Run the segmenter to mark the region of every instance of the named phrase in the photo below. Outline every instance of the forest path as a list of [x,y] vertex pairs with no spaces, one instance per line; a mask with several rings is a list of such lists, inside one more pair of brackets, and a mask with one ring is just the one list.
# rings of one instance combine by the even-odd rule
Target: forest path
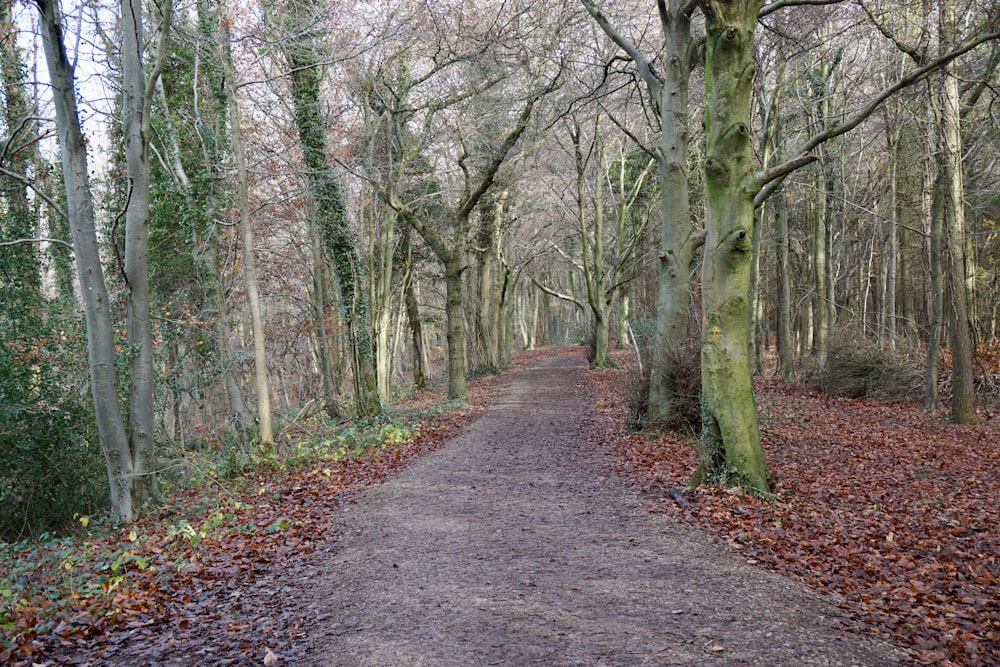
[[847,631],[840,612],[807,587],[752,566],[704,533],[662,515],[649,513],[639,497],[615,476],[592,407],[596,399],[586,390],[580,359],[556,355],[511,376],[497,401],[461,434],[388,481],[358,494],[338,518],[339,534],[309,574],[297,605],[304,615],[311,664],[357,666],[608,665],[893,665],[903,654],[887,644]]

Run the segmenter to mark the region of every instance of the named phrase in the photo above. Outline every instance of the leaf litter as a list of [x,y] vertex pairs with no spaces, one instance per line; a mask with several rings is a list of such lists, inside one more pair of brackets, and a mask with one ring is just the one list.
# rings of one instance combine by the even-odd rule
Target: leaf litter
[[[302,621],[288,599],[296,593],[285,583],[307,564],[315,550],[335,533],[334,511],[357,490],[381,481],[415,457],[435,449],[473,419],[495,395],[504,376],[552,352],[540,351],[519,355],[507,373],[478,379],[470,384],[470,399],[463,405],[445,401],[443,388],[431,389],[415,395],[404,407],[423,415],[411,438],[390,437],[386,445],[366,449],[364,453],[288,466],[262,464],[236,479],[214,479],[210,485],[174,491],[164,508],[128,527],[98,531],[90,516],[79,519],[86,536],[59,538],[36,544],[0,545],[0,664],[15,667],[41,665],[198,664],[229,665],[258,664],[277,665],[295,662],[295,639],[300,638]],[[162,656],[177,656],[166,663]]]
[[[881,637],[911,648],[911,664],[988,665],[1000,663],[1000,546],[997,499],[1000,495],[1000,434],[995,424],[956,426],[914,405],[834,398],[771,379],[757,382],[757,398],[763,441],[776,488],[770,500],[721,487],[684,490],[698,459],[693,442],[673,434],[626,433],[626,374],[619,370],[591,371],[588,380],[607,396],[598,406],[620,435],[613,442],[621,474],[647,494],[653,509],[712,532],[752,563],[791,576],[830,595],[835,603]],[[0,549],[0,648],[0,664],[22,667],[32,665],[106,665],[176,654],[175,664],[293,664],[302,622],[286,598],[296,593],[284,584],[336,530],[333,511],[354,491],[384,479],[414,457],[436,448],[472,419],[495,394],[500,376],[473,382],[470,404],[424,421],[417,437],[353,457],[290,468],[262,466],[237,483],[220,483],[215,490],[190,489],[172,499],[167,510],[127,528],[81,539],[67,538]],[[415,410],[441,401],[440,392],[419,395]],[[515,370],[552,352],[541,351],[519,357]]]
[[[774,483],[774,497],[764,498],[733,489],[707,487],[685,489],[697,464],[696,442],[671,433],[622,433],[615,445],[621,473],[647,494],[656,510],[712,532],[753,563],[790,576],[831,595],[837,605],[866,625],[875,635],[910,648],[910,663],[932,665],[1000,665],[1000,430],[995,422],[971,426],[949,423],[942,412],[928,412],[916,405],[834,397],[768,378],[756,382],[756,397],[763,444]],[[610,391],[625,395],[624,374],[606,371],[602,378]],[[609,418],[624,422],[624,399],[608,403]]]

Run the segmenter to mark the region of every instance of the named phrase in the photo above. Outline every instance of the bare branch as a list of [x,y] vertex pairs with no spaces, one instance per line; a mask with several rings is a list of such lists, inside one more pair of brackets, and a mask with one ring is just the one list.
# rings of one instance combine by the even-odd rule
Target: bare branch
[[611,40],[626,52],[635,63],[641,76],[649,88],[651,96],[657,102],[661,95],[662,83],[653,73],[649,61],[639,52],[637,48],[621,35],[610,23],[607,18],[596,6],[592,0],[580,0],[584,7]]
[[652,158],[657,158],[657,151],[647,145],[634,133],[629,129],[602,103],[601,108],[612,122],[616,126],[644,152]]
[[908,45],[899,40],[896,36],[889,31],[885,24],[877,19],[868,7],[863,0],[858,0],[859,5],[868,17],[871,22],[879,31],[883,36],[893,42],[897,49],[910,57],[914,62],[918,64],[923,61],[925,55],[919,48]]
[[840,4],[844,0],[777,0],[774,2],[763,6],[758,14],[758,18],[762,18],[773,12],[786,7],[799,6],[820,6],[836,4]]
[[67,218],[67,214],[56,202],[40,189],[36,187],[34,183],[29,179],[20,174],[8,170],[0,166],[0,174],[16,180],[22,183],[32,190],[38,196],[43,200],[59,215],[64,218]]
[[[544,96],[554,91],[557,86],[562,73],[562,68],[547,85],[535,91],[525,104],[514,127],[506,136],[503,142],[494,155],[493,159],[484,171],[478,186],[469,193],[460,204],[457,211],[457,215],[460,220],[467,218],[485,193],[492,185],[500,168],[506,159],[508,154],[526,129],[535,105]],[[460,163],[464,172],[465,168],[460,159]]]
[[529,276],[532,283],[543,292],[557,298],[574,304],[583,311],[588,310],[580,301],[570,295],[564,294],[549,288],[540,283],[534,276]]
[[0,247],[10,246],[31,243],[51,243],[63,246],[71,252],[75,252],[73,246],[69,243],[60,239],[48,238],[23,238],[4,242],[0,242]]
[[978,78],[962,91],[964,95],[970,90],[972,91],[964,102],[966,110],[972,107],[977,103],[983,92],[990,87],[989,81],[991,76],[1000,66],[1000,42],[994,42],[991,57]]
[[783,177],[792,172],[800,168],[817,160],[818,156],[807,154],[790,160],[762,172],[756,177],[756,186],[758,190],[768,183],[776,179]]
[[[28,129],[32,122],[42,120],[41,118],[32,116],[24,116],[16,128],[7,128],[11,131],[0,149],[0,163],[2,163],[6,156],[16,151],[13,148],[14,142],[17,137]],[[33,137],[28,140],[22,145],[17,147],[16,150],[20,150],[33,144],[36,144],[49,133]]]
[[958,46],[952,51],[909,73],[881,91],[866,105],[841,123],[817,133],[800,146],[786,163],[775,167],[768,171],[780,174],[771,180],[765,181],[761,189],[755,197],[755,205],[758,206],[778,189],[786,176],[810,161],[803,162],[797,166],[793,166],[817,146],[852,130],[865,120],[888,99],[901,90],[920,81],[938,69],[982,44],[1000,38],[1000,13],[989,21],[983,29],[991,30],[969,39]]

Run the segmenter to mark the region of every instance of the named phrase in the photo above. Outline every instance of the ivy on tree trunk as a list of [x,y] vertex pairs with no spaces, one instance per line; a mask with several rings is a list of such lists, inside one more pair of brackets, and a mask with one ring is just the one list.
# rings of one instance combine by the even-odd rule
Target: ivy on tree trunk
[[341,295],[342,313],[348,333],[353,367],[355,412],[359,418],[371,418],[381,413],[381,404],[378,396],[368,296],[362,284],[359,255],[349,226],[346,209],[326,147],[326,131],[321,109],[320,84],[323,77],[318,58],[306,45],[294,44],[285,49],[290,71],[296,124],[315,202],[317,220]]

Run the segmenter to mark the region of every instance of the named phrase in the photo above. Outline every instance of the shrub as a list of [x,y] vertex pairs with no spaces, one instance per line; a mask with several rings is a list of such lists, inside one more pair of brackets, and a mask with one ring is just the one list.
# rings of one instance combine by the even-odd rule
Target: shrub
[[93,514],[107,504],[107,483],[102,454],[94,429],[88,394],[83,387],[74,385],[73,374],[61,363],[59,346],[43,340],[30,348],[9,342],[0,347],[0,453],[0,541],[12,541],[74,526],[76,515]]
[[845,336],[834,337],[830,340],[827,361],[822,368],[817,369],[815,378],[821,390],[827,393],[852,398],[870,398],[882,400],[905,400],[917,398],[922,394],[924,381],[923,360],[914,348],[897,346],[896,350],[883,349],[878,345],[859,336]]
[[[701,417],[701,387],[700,342],[696,339],[690,337],[684,344],[670,348],[666,351],[667,368],[660,371],[660,381],[664,383],[671,397],[669,405],[672,418],[665,422],[659,422],[654,425],[667,427],[689,434],[695,434],[700,431]],[[636,370],[630,385],[633,389],[629,397],[629,404],[631,419],[630,425],[633,429],[642,430],[649,423],[648,402],[652,360],[647,347],[643,355],[643,370],[641,374]]]

